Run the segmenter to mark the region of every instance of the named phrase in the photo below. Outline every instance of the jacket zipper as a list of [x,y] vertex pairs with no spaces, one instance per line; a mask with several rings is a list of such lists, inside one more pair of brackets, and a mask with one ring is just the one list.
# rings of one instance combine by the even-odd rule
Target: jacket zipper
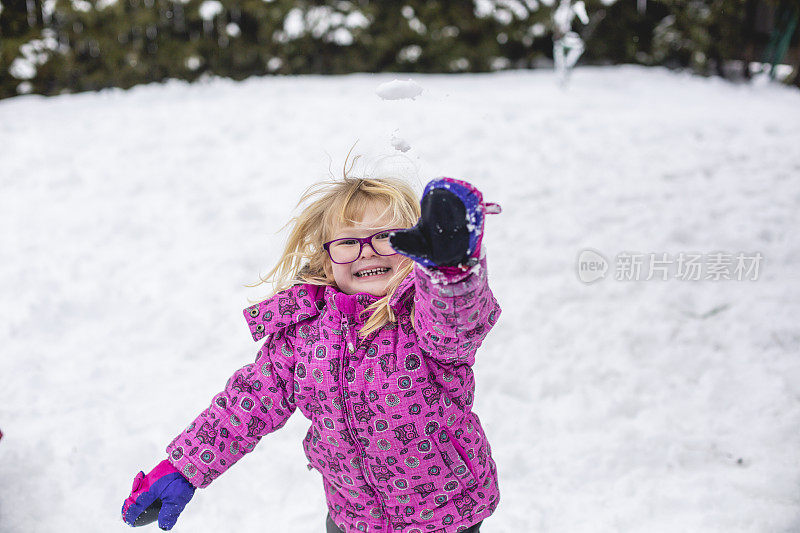
[[347,348],[342,350],[342,359],[340,371],[340,386],[342,393],[342,408],[344,412],[344,418],[346,427],[349,432],[360,455],[360,461],[361,469],[364,475],[365,482],[374,492],[381,508],[383,518],[387,527],[387,531],[391,531],[391,524],[389,521],[386,506],[380,493],[370,477],[369,470],[366,464],[366,454],[350,422],[349,411],[347,406],[349,391],[346,387],[345,373],[345,369],[349,364],[349,356],[355,352],[355,346],[350,338],[348,317],[342,316],[342,329],[346,347]]

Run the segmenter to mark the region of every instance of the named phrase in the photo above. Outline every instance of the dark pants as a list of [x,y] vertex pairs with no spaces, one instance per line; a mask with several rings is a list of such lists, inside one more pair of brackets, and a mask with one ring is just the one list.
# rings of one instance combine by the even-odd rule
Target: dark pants
[[[328,514],[326,521],[326,533],[343,533],[336,525]],[[479,522],[468,529],[463,531],[462,533],[479,533],[479,529],[482,522]]]

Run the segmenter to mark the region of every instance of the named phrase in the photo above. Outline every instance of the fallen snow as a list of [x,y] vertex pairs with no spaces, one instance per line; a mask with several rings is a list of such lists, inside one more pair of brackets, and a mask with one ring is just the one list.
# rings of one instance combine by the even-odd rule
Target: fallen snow
[[226,33],[231,37],[238,37],[241,33],[241,29],[237,23],[231,22],[226,25]]
[[[50,98],[28,96],[0,101],[0,295],[0,429],[0,529],[5,533],[127,531],[118,514],[135,473],[162,460],[166,443],[208,404],[233,370],[252,361],[259,346],[251,340],[240,311],[267,289],[243,287],[267,271],[279,252],[282,235],[276,235],[306,185],[340,171],[348,149],[372,156],[367,166],[385,173],[419,168],[418,188],[432,176],[469,178],[504,212],[488,218],[485,240],[490,280],[505,313],[478,353],[476,408],[491,440],[500,475],[501,504],[481,532],[672,532],[787,532],[800,530],[800,320],[800,182],[800,92],[774,86],[748,87],[651,68],[578,68],[566,93],[558,89],[551,71],[508,72],[485,75],[415,75],[427,92],[413,103],[374,99],[375,88],[392,75],[271,77],[240,82],[173,83]],[[300,442],[309,424],[299,414],[207,489],[197,492],[174,532],[259,531],[322,532],[325,511],[320,479],[307,469]],[[765,258],[757,282],[601,281],[587,286],[577,279],[575,260],[588,247],[601,252],[760,251]],[[413,156],[377,157],[395,151],[389,141],[395,129],[414,147]]]
[[36,75],[37,70],[33,63],[26,59],[21,57],[16,57],[9,67],[8,72],[10,75],[19,80],[28,80],[34,78]]
[[198,10],[202,19],[205,21],[211,21],[223,11],[223,5],[219,1],[215,0],[204,0]]
[[297,38],[305,32],[306,28],[303,15],[303,11],[299,8],[292,8],[284,19],[283,31],[289,39],[293,39]]

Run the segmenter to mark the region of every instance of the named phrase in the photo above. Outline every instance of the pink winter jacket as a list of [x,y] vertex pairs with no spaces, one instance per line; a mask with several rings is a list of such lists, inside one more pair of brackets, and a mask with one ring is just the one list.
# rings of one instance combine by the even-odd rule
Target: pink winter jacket
[[477,349],[501,312],[488,286],[484,259],[469,272],[449,273],[416,265],[413,273],[404,280],[389,302],[398,320],[361,339],[356,334],[367,318],[359,313],[378,298],[367,294],[347,295],[332,287],[297,285],[243,311],[255,341],[266,338],[254,362],[236,371],[212,402],[167,448],[170,462],[197,488],[204,487],[255,447],[261,437],[283,426],[296,407],[312,422],[303,443],[310,467],[321,472],[330,516],[344,532],[451,533],[480,521],[492,514],[499,501],[496,470],[489,445],[477,415],[471,411],[475,387],[472,367]]

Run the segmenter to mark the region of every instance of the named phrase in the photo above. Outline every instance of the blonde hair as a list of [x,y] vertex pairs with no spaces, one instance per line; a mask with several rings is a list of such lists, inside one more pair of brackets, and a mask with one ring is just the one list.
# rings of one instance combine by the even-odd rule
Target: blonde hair
[[[354,225],[360,221],[368,207],[376,203],[386,206],[379,217],[386,217],[391,227],[409,227],[416,223],[420,215],[419,201],[413,189],[405,181],[395,178],[358,178],[345,175],[343,179],[319,182],[306,189],[295,207],[303,209],[282,228],[291,227],[283,252],[276,265],[252,287],[269,282],[274,286],[274,294],[299,283],[305,283],[324,286],[335,285],[329,256],[323,246],[342,225]],[[387,285],[387,294],[364,310],[372,313],[358,335],[363,337],[397,319],[388,303],[400,284],[412,271],[413,262],[405,257]]]

